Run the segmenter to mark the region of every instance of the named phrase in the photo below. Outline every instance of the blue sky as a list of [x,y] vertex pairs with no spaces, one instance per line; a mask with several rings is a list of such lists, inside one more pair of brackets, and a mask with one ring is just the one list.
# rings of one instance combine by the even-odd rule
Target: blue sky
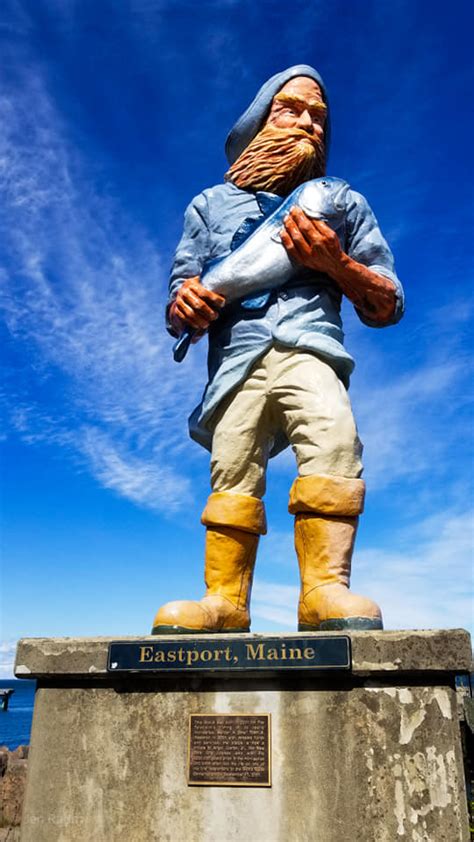
[[[205,382],[205,346],[195,346],[181,367],[171,361],[171,341],[162,327],[168,271],[188,201],[204,187],[220,182],[226,167],[223,146],[228,131],[266,77],[296,62],[315,65],[328,85],[333,117],[333,139],[328,169],[367,196],[393,249],[407,296],[407,315],[397,327],[378,332],[360,324],[348,304],[344,309],[346,344],[358,361],[350,391],[364,445],[368,495],[354,559],[353,585],[381,602],[387,628],[469,627],[472,621],[472,352],[472,119],[469,104],[472,15],[469,3],[381,2],[280,2],[148,0],[22,0],[5,0],[0,11],[1,332],[5,375],[1,399],[3,422],[3,534],[1,675],[9,675],[15,642],[20,636],[144,634],[162,601],[201,595],[203,530],[198,519],[209,492],[208,455],[187,439],[187,416],[198,401]],[[286,496],[296,470],[288,450],[271,465],[266,499],[271,533],[262,541],[253,596],[253,629],[274,631],[295,629],[298,582]]]

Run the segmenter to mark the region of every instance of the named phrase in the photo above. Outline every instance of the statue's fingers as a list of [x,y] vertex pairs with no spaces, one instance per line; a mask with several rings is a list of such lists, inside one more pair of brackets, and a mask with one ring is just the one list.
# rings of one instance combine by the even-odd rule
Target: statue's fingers
[[178,291],[178,295],[184,293],[190,289],[194,290],[194,291],[199,293],[200,285],[201,287],[199,276],[194,277],[185,279],[182,284]]
[[181,301],[177,299],[175,303],[174,315],[185,325],[187,321],[187,315],[184,307]]
[[321,220],[315,220],[315,230],[316,234],[319,239],[322,246],[327,249],[333,254],[336,255],[341,253],[341,247],[338,236],[336,233],[328,224]]
[[175,318],[179,320],[184,324],[186,318],[183,310],[180,305],[180,300],[177,298],[174,303],[171,311],[170,309],[170,317]]
[[185,320],[174,305],[173,309],[170,309],[169,316],[169,320],[171,325],[178,335],[181,335],[186,328],[186,324]]
[[203,286],[201,286],[200,290],[200,294],[201,298],[205,299],[213,308],[218,309],[222,309],[225,305],[225,297],[217,293],[210,290]]
[[300,209],[295,206],[291,211],[291,220],[310,247],[314,244],[315,229],[310,218]]
[[295,205],[290,209],[289,216],[298,222],[302,221],[308,221],[309,218],[305,212],[299,206]]
[[311,252],[311,248],[302,232],[291,216],[288,216],[284,221],[285,228],[291,237],[296,250],[301,253],[301,256],[308,256]]
[[330,227],[325,221],[318,219],[313,219],[312,222],[313,227],[318,233],[326,235],[330,234],[331,238],[334,233]]
[[185,302],[181,299],[179,306],[179,311],[184,314],[184,318],[187,324],[195,329],[207,329],[209,322]]
[[290,257],[297,259],[298,257],[296,248],[294,243],[290,235],[286,229],[282,229],[280,232],[280,237],[283,244],[286,250]]
[[215,310],[211,307],[199,296],[194,293],[190,288],[183,293],[183,297],[186,303],[196,312],[196,311],[209,321],[214,321],[217,317]]

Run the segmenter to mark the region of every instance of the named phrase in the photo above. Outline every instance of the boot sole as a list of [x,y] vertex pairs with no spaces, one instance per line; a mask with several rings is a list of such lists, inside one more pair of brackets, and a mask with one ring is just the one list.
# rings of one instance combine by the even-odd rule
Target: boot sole
[[178,626],[154,626],[151,633],[153,635],[158,635],[167,636],[184,634],[187,635],[215,634],[240,634],[249,633],[250,629],[246,628],[210,629],[205,628],[199,629],[195,629]]
[[378,619],[373,619],[361,617],[352,617],[350,618],[337,618],[325,620],[318,624],[310,624],[298,623],[298,632],[315,631],[319,631],[368,630],[383,630],[383,623]]

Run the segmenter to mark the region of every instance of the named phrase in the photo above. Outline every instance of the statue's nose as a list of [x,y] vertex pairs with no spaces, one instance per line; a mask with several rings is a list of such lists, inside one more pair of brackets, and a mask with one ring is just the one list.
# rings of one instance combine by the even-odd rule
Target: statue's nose
[[313,131],[313,122],[310,114],[308,110],[304,110],[299,116],[298,121],[298,127],[306,130],[307,131]]

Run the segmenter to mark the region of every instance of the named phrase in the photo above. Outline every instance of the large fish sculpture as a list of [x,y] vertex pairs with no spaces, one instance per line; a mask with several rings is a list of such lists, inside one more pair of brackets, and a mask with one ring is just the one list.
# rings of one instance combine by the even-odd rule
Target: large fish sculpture
[[[346,207],[346,196],[349,186],[344,180],[332,177],[323,177],[306,182],[298,187],[233,251],[228,255],[210,262],[206,265],[200,280],[205,287],[224,296],[228,304],[256,293],[283,286],[301,270],[301,266],[290,259],[280,237],[283,221],[293,206],[299,207],[311,218],[325,221],[338,235],[343,231]],[[186,329],[172,348],[175,361],[180,362],[184,359],[195,331]]]

